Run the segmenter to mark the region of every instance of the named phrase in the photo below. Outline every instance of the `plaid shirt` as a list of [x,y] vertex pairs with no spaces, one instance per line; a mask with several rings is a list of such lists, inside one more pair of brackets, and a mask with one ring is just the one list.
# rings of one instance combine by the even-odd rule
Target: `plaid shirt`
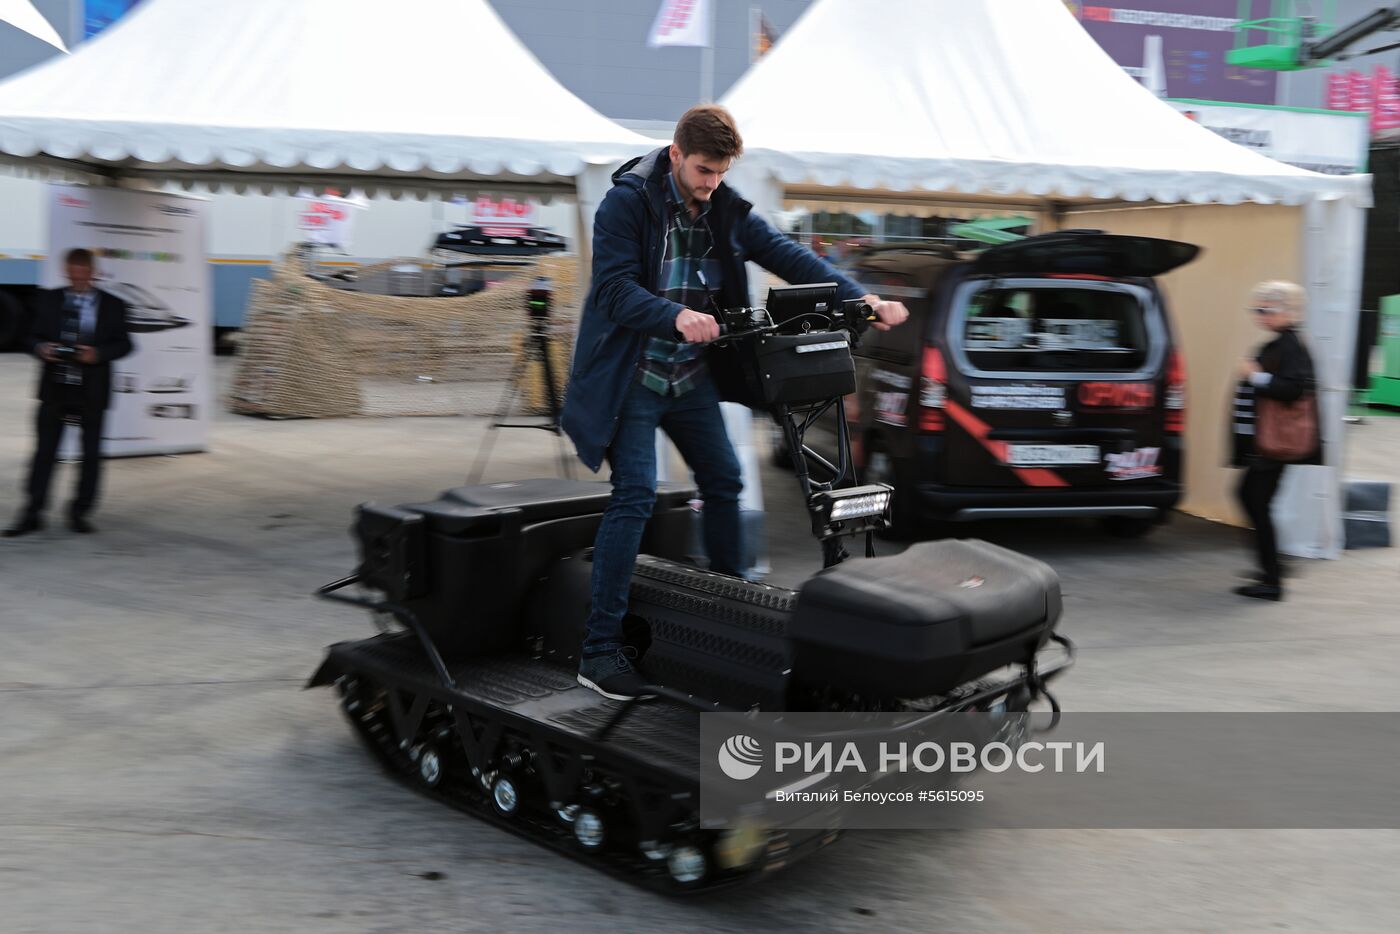
[[[691,309],[711,313],[711,305],[706,287],[717,294],[720,278],[719,261],[710,255],[713,247],[707,218],[709,203],[702,204],[698,215],[692,218],[678,189],[673,175],[667,174],[668,203],[670,214],[659,281],[660,295]],[[701,345],[653,337],[646,342],[638,376],[645,387],[659,394],[679,396],[691,390],[704,372],[705,365]]]

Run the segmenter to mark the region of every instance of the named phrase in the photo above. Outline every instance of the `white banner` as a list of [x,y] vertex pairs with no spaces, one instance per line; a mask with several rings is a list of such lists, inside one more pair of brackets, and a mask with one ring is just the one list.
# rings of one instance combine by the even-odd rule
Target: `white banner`
[[1368,161],[1370,140],[1370,125],[1366,115],[1332,111],[1301,111],[1274,107],[1215,104],[1195,101],[1172,100],[1167,102],[1186,116],[1225,138],[1276,160],[1313,171],[1337,175],[1364,172]]
[[300,204],[296,217],[297,238],[302,242],[312,242],[336,248],[346,253],[350,252],[353,229],[354,212],[365,208],[368,204],[362,199],[345,198],[329,194],[322,196],[302,194],[297,196]]
[[694,46],[707,47],[712,45],[710,0],[663,0],[648,37],[648,47],[675,46]]
[[483,227],[529,228],[538,225],[538,207],[536,202],[528,200],[518,201],[509,197],[496,201],[487,196],[481,196],[469,204],[468,224]]
[[95,286],[126,301],[134,352],[112,364],[112,404],[105,421],[104,452],[108,457],[205,451],[210,420],[212,339],[211,302],[205,248],[204,199],[154,192],[52,185],[50,205],[49,246],[40,281],[49,288],[67,285],[63,257],[70,248],[86,247],[97,255]]

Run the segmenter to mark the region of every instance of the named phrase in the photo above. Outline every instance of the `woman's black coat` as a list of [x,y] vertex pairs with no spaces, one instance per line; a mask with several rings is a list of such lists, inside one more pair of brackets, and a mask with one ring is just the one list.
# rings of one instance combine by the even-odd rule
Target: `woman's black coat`
[[[1255,399],[1263,397],[1289,402],[1296,400],[1305,394],[1315,392],[1315,369],[1311,355],[1296,330],[1290,327],[1281,331],[1272,341],[1262,347],[1257,357],[1260,368],[1273,377],[1267,385],[1252,387]],[[1237,403],[1234,422],[1232,464],[1237,467],[1244,467],[1256,462],[1269,460],[1256,452],[1254,444],[1254,418],[1252,412],[1244,418]],[[1286,463],[1318,465],[1324,463],[1320,431],[1318,444],[1312,452]]]

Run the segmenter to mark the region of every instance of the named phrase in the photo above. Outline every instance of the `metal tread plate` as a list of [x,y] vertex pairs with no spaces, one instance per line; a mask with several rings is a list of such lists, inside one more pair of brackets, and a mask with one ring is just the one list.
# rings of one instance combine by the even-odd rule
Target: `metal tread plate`
[[640,580],[668,586],[681,585],[689,590],[726,598],[758,607],[790,613],[796,606],[798,592],[762,583],[749,581],[707,571],[642,554],[634,566],[633,585]]
[[[337,644],[332,650],[345,670],[365,670],[393,686],[422,690],[446,697],[454,695],[489,707],[502,708],[580,739],[592,739],[620,710],[623,703],[603,698],[578,684],[573,672],[523,656],[495,656],[447,663],[458,689],[453,692],[440,685],[419,643],[410,633],[388,633],[358,642]],[[600,748],[615,750],[687,776],[698,775],[698,711],[670,701],[659,699],[636,704],[600,744]]]

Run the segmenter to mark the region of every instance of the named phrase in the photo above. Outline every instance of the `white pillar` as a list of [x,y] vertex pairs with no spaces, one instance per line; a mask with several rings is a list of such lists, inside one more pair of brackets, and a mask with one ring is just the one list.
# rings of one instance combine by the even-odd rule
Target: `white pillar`
[[1345,416],[1350,397],[1351,374],[1359,309],[1365,209],[1354,197],[1311,202],[1304,207],[1303,270],[1308,303],[1303,331],[1314,360],[1317,377],[1319,421],[1325,456],[1324,466],[1294,466],[1288,469],[1274,508],[1280,552],[1307,557],[1338,558],[1344,546],[1343,510],[1344,494]]

